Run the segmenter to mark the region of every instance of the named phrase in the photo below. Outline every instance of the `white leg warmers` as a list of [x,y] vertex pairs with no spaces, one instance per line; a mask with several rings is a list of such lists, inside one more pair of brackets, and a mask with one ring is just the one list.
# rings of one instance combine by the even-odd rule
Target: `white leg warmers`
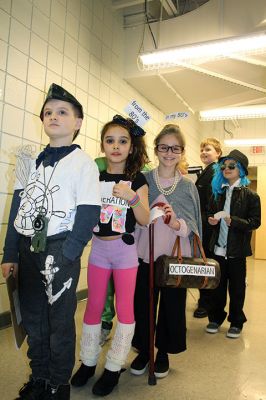
[[131,343],[133,336],[135,327],[135,323],[131,324],[123,324],[118,321],[114,337],[113,338],[110,349],[107,354],[107,361],[105,367],[107,369],[114,372],[116,371],[120,371],[122,366],[125,362],[131,347]]
[[82,335],[81,340],[81,344],[80,357],[83,363],[87,366],[95,366],[97,363],[99,355],[101,350],[101,346],[99,344],[101,332],[101,324],[93,325],[88,325],[83,323]]

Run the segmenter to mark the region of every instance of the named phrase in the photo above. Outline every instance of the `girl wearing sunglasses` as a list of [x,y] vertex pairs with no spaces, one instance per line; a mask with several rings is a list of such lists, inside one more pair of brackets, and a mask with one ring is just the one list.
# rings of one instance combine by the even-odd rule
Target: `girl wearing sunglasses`
[[247,320],[243,311],[245,296],[246,264],[246,257],[252,255],[251,247],[250,243],[251,239],[252,231],[258,228],[261,223],[261,212],[260,199],[258,195],[247,187],[250,182],[247,177],[248,173],[248,159],[244,154],[237,150],[232,150],[227,157],[222,157],[216,167],[212,185],[213,196],[209,204],[210,216],[208,219],[209,224],[213,227],[210,243],[210,250],[214,253],[213,257],[220,263],[221,273],[221,278],[219,286],[212,291],[208,313],[209,323],[206,328],[206,332],[213,334],[217,333],[227,314],[224,310],[226,305],[227,291],[228,286],[230,300],[228,320],[231,326],[227,332],[227,338],[239,338],[243,325]]

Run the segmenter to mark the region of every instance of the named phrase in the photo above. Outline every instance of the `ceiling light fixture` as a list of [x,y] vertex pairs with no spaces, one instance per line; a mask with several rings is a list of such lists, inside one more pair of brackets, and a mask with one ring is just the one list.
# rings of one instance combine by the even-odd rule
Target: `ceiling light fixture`
[[266,118],[266,104],[264,105],[256,105],[240,107],[221,108],[203,111],[199,111],[199,117],[200,121],[209,121],[237,119],[265,118]]
[[192,63],[199,63],[219,59],[229,58],[234,55],[245,55],[260,54],[266,51],[266,34],[263,30],[262,32],[252,34],[239,37],[233,37],[203,42],[185,46],[180,46],[175,48],[140,54],[138,57],[138,64],[140,69],[145,70],[168,68],[178,65],[183,62]]
[[266,139],[264,138],[253,138],[251,139],[230,139],[224,140],[224,143],[226,147],[241,147],[258,146],[262,146],[266,145]]

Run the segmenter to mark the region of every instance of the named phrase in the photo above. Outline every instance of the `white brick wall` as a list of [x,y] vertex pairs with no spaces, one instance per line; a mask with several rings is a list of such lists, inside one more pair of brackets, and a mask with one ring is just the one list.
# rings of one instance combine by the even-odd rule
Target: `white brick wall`
[[[163,114],[131,87],[123,79],[123,32],[121,16],[113,14],[110,0],[11,0],[0,0],[0,170],[0,256],[1,256],[12,192],[12,173],[15,161],[14,153],[17,146],[21,144],[34,144],[37,152],[49,142],[43,131],[39,114],[46,92],[52,82],[62,85],[76,96],[84,106],[85,116],[80,136],[77,141],[92,157],[100,156],[99,133],[102,125],[116,113],[122,113],[126,104],[133,99],[137,100],[153,118],[146,126],[150,157],[154,157],[152,149],[154,135],[158,133],[160,126],[164,124]],[[197,127],[191,122],[183,124],[187,135],[188,152],[192,161],[198,157]],[[86,267],[90,246],[88,245],[82,258],[82,271],[78,289],[86,287]],[[9,309],[3,279],[0,277],[0,313]]]

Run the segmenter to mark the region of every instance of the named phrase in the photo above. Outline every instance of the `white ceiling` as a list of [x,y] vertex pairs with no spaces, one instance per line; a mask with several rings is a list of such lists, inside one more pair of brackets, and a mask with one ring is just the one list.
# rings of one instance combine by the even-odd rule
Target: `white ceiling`
[[[173,70],[160,70],[158,76],[158,71],[140,72],[137,67],[136,59],[139,52],[141,40],[143,42],[142,49],[150,51],[154,50],[153,41],[149,30],[143,19],[144,1],[135,1],[132,7],[132,1],[113,0],[113,4],[120,2],[122,12],[124,16],[129,15],[130,11],[134,6],[135,24],[125,24],[126,43],[125,48],[126,59],[125,68],[125,79],[139,92],[158,108],[166,114],[176,111],[181,111],[180,107],[186,104],[194,111],[230,106],[266,103],[266,54],[250,57],[243,60],[226,59],[199,65],[193,65],[191,69],[183,68],[177,68]],[[163,21],[150,23],[155,39],[159,44],[159,49],[185,44],[216,39],[222,37],[237,36],[266,29],[266,0],[210,0],[203,5],[183,15],[165,17]],[[152,0],[153,5],[161,6],[161,1]],[[181,6],[180,0],[173,3]],[[153,19],[156,20],[156,13],[154,13]],[[198,2],[194,0],[190,2],[194,4]],[[124,21],[130,21],[125,17]],[[182,0],[182,5],[186,4]],[[164,15],[168,14],[164,10]]]
[[[171,72],[160,71],[160,74],[168,83],[186,102],[195,111],[243,104],[247,105],[257,103],[264,103],[266,96],[266,68],[252,65],[231,60],[223,60],[200,66],[219,74],[222,78],[218,78],[204,73],[183,69]],[[162,81],[158,75],[146,76],[128,78],[127,81],[143,95],[165,113],[169,113],[173,111],[173,105],[177,100],[176,96],[172,90]],[[242,81],[238,84],[234,83],[235,80]],[[249,87],[257,86],[256,90]]]

